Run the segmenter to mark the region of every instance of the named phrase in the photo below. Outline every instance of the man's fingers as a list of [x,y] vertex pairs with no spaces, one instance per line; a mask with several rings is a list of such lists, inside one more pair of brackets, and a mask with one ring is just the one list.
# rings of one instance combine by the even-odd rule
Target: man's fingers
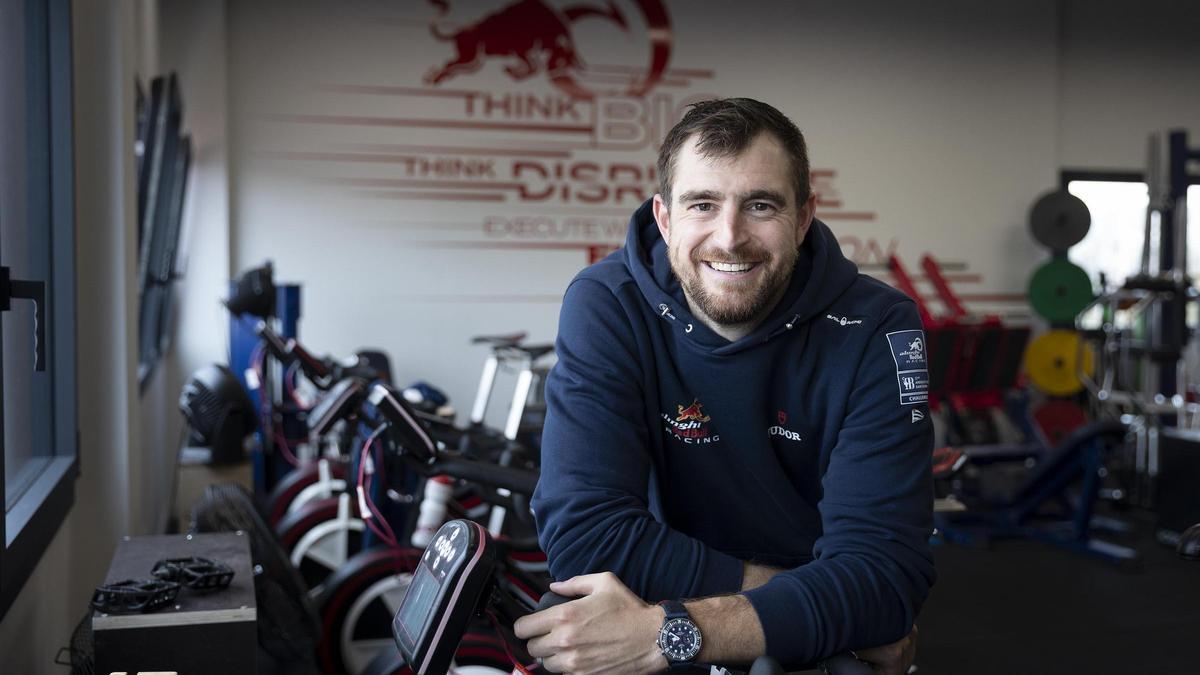
[[533,657],[547,658],[556,654],[553,648],[550,644],[549,636],[539,636],[529,640],[526,644],[526,651]]
[[552,608],[521,617],[516,620],[513,627],[515,635],[519,638],[528,640],[549,633],[557,621],[557,614],[559,607]]
[[542,671],[554,673],[566,673],[567,671],[560,658],[552,655],[544,658],[539,661],[540,667]]
[[915,658],[916,644],[916,630],[915,625],[911,633],[895,643],[856,651],[856,655],[859,659],[868,663],[878,672],[888,675],[904,675]]
[[617,578],[611,572],[600,573],[577,576],[562,582],[554,582],[550,584],[550,590],[556,594],[572,597],[589,595]]

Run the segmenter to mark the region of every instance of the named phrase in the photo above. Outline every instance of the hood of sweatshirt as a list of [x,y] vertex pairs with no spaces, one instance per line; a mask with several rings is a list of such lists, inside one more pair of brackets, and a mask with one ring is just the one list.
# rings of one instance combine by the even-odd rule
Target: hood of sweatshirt
[[749,334],[733,342],[717,334],[696,318],[687,301],[680,282],[670,267],[667,249],[653,216],[652,201],[648,200],[632,216],[624,250],[626,262],[644,298],[663,319],[669,322],[697,347],[717,355],[732,354],[764,343],[776,336],[803,326],[819,315],[856,280],[858,273],[856,265],[844,256],[831,230],[820,220],[814,219],[802,243],[788,289],[767,317]]

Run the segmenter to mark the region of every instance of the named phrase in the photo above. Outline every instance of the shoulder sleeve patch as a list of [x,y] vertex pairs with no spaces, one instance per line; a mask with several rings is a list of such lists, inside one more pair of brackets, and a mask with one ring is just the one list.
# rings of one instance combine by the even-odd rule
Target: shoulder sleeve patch
[[886,338],[895,363],[901,405],[925,403],[928,399],[929,379],[924,334],[922,330],[906,330],[887,333]]

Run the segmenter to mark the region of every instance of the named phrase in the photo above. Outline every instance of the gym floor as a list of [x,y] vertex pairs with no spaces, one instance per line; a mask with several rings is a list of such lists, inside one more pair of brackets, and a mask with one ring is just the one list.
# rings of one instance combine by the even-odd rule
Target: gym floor
[[1154,539],[1152,517],[1129,511],[1112,514],[1134,525],[1134,532],[1117,542],[1137,548],[1142,555],[1140,570],[1122,570],[1109,563],[1037,542],[1021,540],[998,541],[986,550],[943,544],[934,549],[939,578],[920,616],[917,663],[920,675],[1110,675],[1194,675],[1200,672],[1196,641],[1200,636],[1200,562],[1185,561]]

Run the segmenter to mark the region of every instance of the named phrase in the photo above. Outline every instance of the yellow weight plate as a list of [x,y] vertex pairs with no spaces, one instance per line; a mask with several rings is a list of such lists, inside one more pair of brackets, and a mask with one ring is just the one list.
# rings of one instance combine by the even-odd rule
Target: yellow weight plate
[[[1024,363],[1026,372],[1035,387],[1051,396],[1067,396],[1079,392],[1084,386],[1079,378],[1080,338],[1076,332],[1063,330],[1052,330],[1031,341],[1026,351]],[[1093,355],[1086,345],[1082,353],[1082,371],[1090,376],[1093,370]]]

